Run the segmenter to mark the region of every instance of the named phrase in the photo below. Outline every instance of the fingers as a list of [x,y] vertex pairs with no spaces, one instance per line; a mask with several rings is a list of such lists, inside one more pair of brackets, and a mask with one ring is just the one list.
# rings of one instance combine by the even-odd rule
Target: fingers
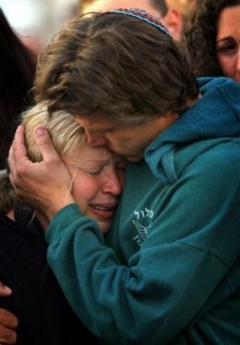
[[16,343],[17,339],[17,334],[15,330],[9,329],[4,327],[0,325],[0,344],[4,345],[7,344],[11,345]]
[[57,211],[66,205],[74,202],[73,197],[69,191],[71,186],[71,176],[67,168],[55,149],[52,143],[51,138],[46,128],[39,126],[35,131],[36,144],[41,152],[43,160],[39,162],[32,162],[28,157],[24,137],[24,130],[23,126],[19,126],[16,132],[15,137],[9,152],[8,163],[10,171],[9,177],[17,195],[27,204],[44,216],[45,226],[47,221],[51,220]]
[[0,308],[0,343],[5,344],[15,344],[17,339],[16,327],[18,326],[18,320],[15,315],[4,309]]
[[[25,143],[24,131],[24,127],[25,126],[21,125],[17,128],[14,139],[9,152],[8,161],[8,165],[10,170],[10,174],[14,176],[21,174],[21,172],[25,173],[27,166],[30,170],[34,164],[29,160]],[[56,161],[60,159],[54,147],[50,136],[47,130],[44,126],[38,126],[35,130],[35,137],[37,145],[42,155],[43,159],[46,163]]]
[[12,291],[9,287],[4,284],[2,284],[4,283],[0,281],[0,296],[2,297],[6,297],[10,295],[11,295]]
[[29,164],[31,163],[28,158],[27,155],[27,151],[25,146],[24,135],[24,128],[21,124],[17,129],[15,134],[14,139],[9,151],[8,160],[8,165],[10,173],[9,176],[12,184],[14,185],[15,178],[17,175],[17,168],[20,173],[20,165],[17,158],[18,157],[22,156],[21,163],[23,162]]
[[35,129],[35,136],[36,142],[41,153],[44,161],[48,162],[49,161],[58,160],[59,158],[59,156],[56,151],[52,143],[51,137],[50,136],[46,128],[42,126],[40,126]]
[[[17,128],[14,139],[9,152],[8,160],[8,164],[10,172],[10,178],[13,185],[17,178],[15,177],[19,176],[24,175],[27,169],[32,169],[33,165],[31,161],[29,160],[25,143],[24,131],[24,127],[25,126],[21,125]],[[42,126],[38,126],[35,131],[35,136],[36,142],[42,155],[43,159],[46,163],[50,161],[51,162],[59,160],[59,156],[54,148],[49,134],[46,128]]]
[[14,137],[13,146],[15,150],[17,149],[22,155],[27,156],[27,153],[25,145],[24,128],[24,126],[23,125],[19,125],[17,129]]
[[5,327],[12,329],[15,329],[18,325],[18,320],[16,316],[14,314],[10,312],[6,309],[0,308],[0,324]]

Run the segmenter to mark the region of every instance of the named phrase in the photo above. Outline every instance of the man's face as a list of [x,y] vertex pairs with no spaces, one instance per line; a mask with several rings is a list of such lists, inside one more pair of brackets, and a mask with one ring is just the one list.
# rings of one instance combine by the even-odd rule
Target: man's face
[[91,4],[85,6],[84,10],[83,8],[83,13],[85,13],[95,11],[99,11],[104,12],[110,10],[112,10],[118,8],[131,8],[129,7],[136,8],[141,8],[143,9],[152,15],[160,19],[161,18],[162,20],[162,18],[161,14],[150,5],[149,0],[97,0],[93,0]]
[[99,114],[97,115],[93,115],[86,117],[77,118],[76,121],[80,122],[85,129],[88,143],[91,146],[106,146],[113,152],[125,157],[130,161],[135,162],[139,161],[143,158],[145,149],[155,138],[177,118],[177,114],[170,114],[166,116],[155,116],[146,120],[142,123],[137,125],[123,125],[118,123],[108,116]]

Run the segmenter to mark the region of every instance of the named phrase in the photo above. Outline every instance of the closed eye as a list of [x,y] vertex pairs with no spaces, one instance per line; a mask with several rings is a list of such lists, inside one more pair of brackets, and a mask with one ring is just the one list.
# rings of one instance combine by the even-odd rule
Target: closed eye
[[99,175],[102,171],[104,167],[99,168],[98,170],[92,171],[83,169],[79,167],[76,169],[77,172],[85,174],[89,176],[94,176]]

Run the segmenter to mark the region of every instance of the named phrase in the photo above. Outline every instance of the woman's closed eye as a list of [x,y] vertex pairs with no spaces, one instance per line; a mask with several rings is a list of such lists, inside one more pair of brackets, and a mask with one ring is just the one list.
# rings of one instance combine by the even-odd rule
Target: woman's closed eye
[[80,173],[85,174],[89,176],[94,176],[99,175],[102,171],[104,167],[104,166],[96,168],[97,169],[89,169],[83,168],[79,166],[68,165],[69,168],[75,170],[76,173]]

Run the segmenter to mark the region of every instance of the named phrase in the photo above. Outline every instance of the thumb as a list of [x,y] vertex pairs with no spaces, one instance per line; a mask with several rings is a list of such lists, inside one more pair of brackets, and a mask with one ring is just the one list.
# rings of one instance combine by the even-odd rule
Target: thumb
[[39,149],[42,155],[43,159],[43,160],[47,161],[51,160],[55,157],[56,159],[58,156],[58,155],[53,145],[51,138],[47,129],[43,126],[38,126],[35,130],[35,139]]
[[12,294],[12,290],[1,281],[0,282],[0,296],[2,297],[6,297]]

